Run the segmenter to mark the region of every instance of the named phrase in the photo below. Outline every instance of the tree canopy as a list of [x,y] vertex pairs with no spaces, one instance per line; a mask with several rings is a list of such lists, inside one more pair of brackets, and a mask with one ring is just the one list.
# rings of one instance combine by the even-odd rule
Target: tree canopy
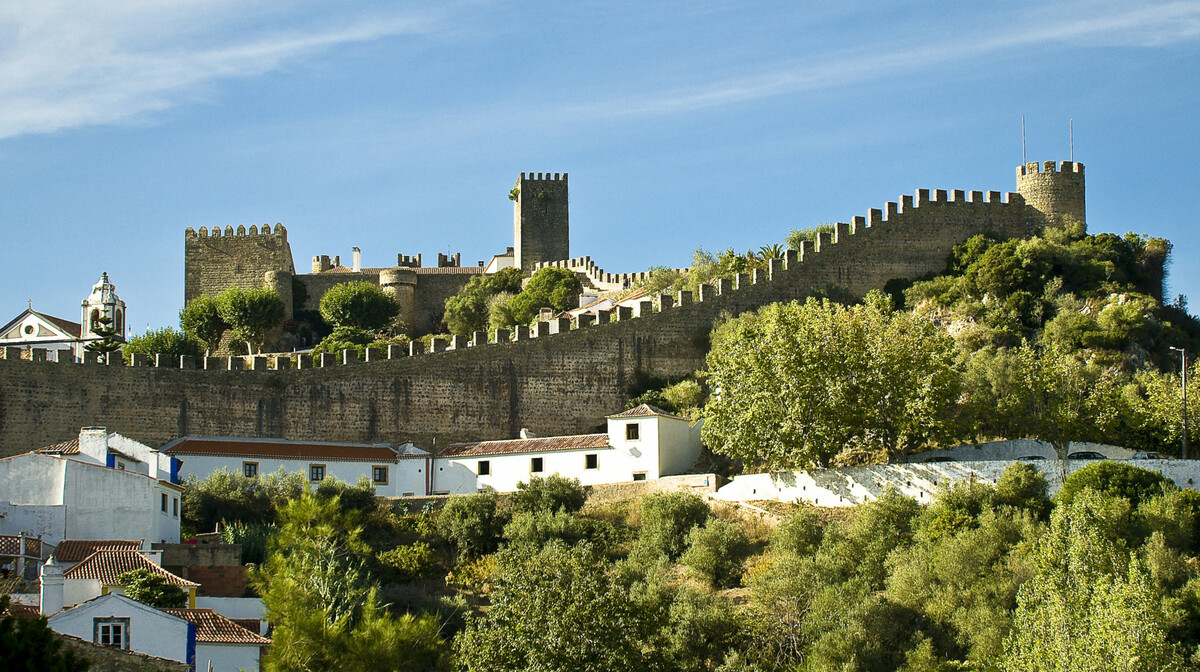
[[444,320],[449,333],[466,335],[476,331],[485,331],[489,325],[489,299],[500,293],[516,294],[520,292],[523,275],[520,268],[510,267],[493,274],[487,274],[474,277],[455,295],[446,300]]
[[178,366],[180,356],[187,356],[198,357],[203,355],[205,350],[205,344],[182,331],[169,327],[150,331],[145,334],[131,337],[122,350],[127,363],[133,353],[138,353],[152,357],[157,354],[170,355],[173,359],[172,366]]
[[366,331],[377,331],[389,325],[396,317],[401,307],[396,298],[382,290],[378,285],[363,281],[354,281],[335,285],[325,293],[320,302],[320,313],[325,322],[335,327],[349,327]]
[[229,325],[236,339],[246,342],[248,354],[253,354],[256,348],[260,351],[268,332],[280,324],[285,314],[285,305],[277,292],[270,288],[246,289],[238,287],[231,287],[217,295],[218,316]]
[[214,351],[219,347],[221,339],[230,326],[220,315],[219,302],[215,296],[202,295],[194,298],[186,304],[180,312],[180,324],[183,331],[195,339],[205,344],[209,352]]
[[521,292],[513,296],[509,304],[514,324],[527,324],[534,320],[541,308],[549,307],[557,311],[564,311],[577,306],[578,298],[582,290],[582,283],[575,271],[554,267],[546,267],[535,272]]

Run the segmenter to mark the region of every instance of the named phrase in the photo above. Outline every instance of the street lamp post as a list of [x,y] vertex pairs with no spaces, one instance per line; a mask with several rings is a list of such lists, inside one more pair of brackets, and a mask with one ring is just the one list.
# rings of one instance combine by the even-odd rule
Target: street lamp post
[[1182,426],[1183,435],[1182,440],[1182,459],[1188,459],[1189,455],[1188,420],[1187,391],[1187,355],[1186,348],[1179,348],[1171,346],[1170,350],[1179,352],[1181,356],[1181,361],[1182,409],[1183,413]]

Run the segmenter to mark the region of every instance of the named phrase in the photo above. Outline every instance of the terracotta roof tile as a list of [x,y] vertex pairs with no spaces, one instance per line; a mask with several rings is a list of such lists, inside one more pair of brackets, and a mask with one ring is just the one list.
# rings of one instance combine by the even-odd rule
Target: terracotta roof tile
[[53,553],[54,557],[61,562],[76,563],[85,559],[96,551],[138,551],[141,547],[141,541],[133,540],[64,540],[58,544]]
[[11,615],[17,618],[28,619],[33,619],[40,616],[40,608],[36,605],[17,603],[10,603],[7,608],[6,612]]
[[625,418],[640,417],[659,416],[678,419],[686,419],[663,410],[648,404],[642,404],[636,407],[617,414],[606,416],[609,418]]
[[81,334],[81,324],[68,320],[35,311],[31,311],[43,319],[53,324],[75,338],[79,338]]
[[451,444],[441,453],[441,457],[453,456],[458,457],[515,454],[549,452],[608,447],[608,434],[590,434],[571,436],[505,440],[469,443]]
[[173,455],[198,455],[252,457],[288,457],[293,458],[385,462],[396,462],[401,452],[387,444],[370,444],[336,443],[229,437],[183,437],[163,447],[162,452]]
[[166,608],[161,611],[186,620],[196,625],[196,641],[206,643],[265,645],[270,644],[271,640],[261,636],[211,609],[186,609]]
[[74,454],[79,454],[79,441],[77,437],[73,439],[39,449],[37,452],[48,454],[57,454],[61,455]]
[[64,572],[64,579],[89,579],[98,580],[103,585],[120,585],[118,577],[125,572],[140,569],[146,569],[153,573],[164,576],[170,584],[182,587],[196,587],[200,585],[177,576],[155,564],[140,553],[133,551],[113,551],[101,550],[93,553],[85,559]]

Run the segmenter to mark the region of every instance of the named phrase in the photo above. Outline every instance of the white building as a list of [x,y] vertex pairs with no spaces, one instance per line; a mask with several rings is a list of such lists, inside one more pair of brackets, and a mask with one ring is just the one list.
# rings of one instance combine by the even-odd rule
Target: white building
[[0,535],[23,535],[40,538],[46,545],[55,546],[67,538],[99,540],[122,539],[150,542],[179,543],[180,501],[183,490],[178,477],[178,462],[142,444],[102,428],[83,428],[78,438],[37,451],[0,459]]
[[70,607],[102,595],[113,593],[124,594],[126,590],[118,578],[126,572],[143,569],[163,577],[167,583],[178,587],[186,593],[189,607],[196,607],[196,593],[200,584],[179,577],[166,570],[139,551],[121,550],[117,551],[97,551],[62,572],[62,601],[64,607]]
[[452,444],[435,459],[431,492],[451,494],[470,493],[485,489],[507,492],[517,490],[517,482],[526,482],[533,476],[545,477],[556,473],[566,477],[577,478],[585,485],[646,480],[683,473],[695,462],[701,451],[700,433],[701,423],[672,415],[654,407],[645,404],[607,418],[608,433],[557,437],[531,438]]
[[162,453],[182,461],[181,473],[184,477],[194,475],[202,479],[219,470],[225,469],[248,476],[265,475],[283,468],[286,472],[300,472],[314,485],[327,477],[334,477],[353,485],[362,477],[369,478],[379,496],[407,496],[427,494],[431,458],[429,454],[408,442],[397,448],[390,444],[364,444],[229,437],[183,437],[161,447]]
[[80,323],[34,311],[31,302],[28,309],[0,328],[0,347],[41,348],[51,351],[64,351],[75,358],[82,358],[85,344],[100,339],[94,330],[101,325],[101,318],[107,318],[119,338],[126,333],[126,305],[116,294],[115,287],[104,272],[89,294],[81,303]]
[[215,672],[252,672],[260,669],[260,652],[272,641],[249,630],[212,609],[162,609],[167,614],[181,618],[195,625],[195,664],[197,670],[211,670]]

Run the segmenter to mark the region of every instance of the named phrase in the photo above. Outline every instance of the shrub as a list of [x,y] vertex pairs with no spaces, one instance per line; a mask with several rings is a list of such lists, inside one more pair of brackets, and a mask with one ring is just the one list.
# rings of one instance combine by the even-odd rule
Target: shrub
[[816,512],[811,508],[805,507],[790,516],[780,523],[771,539],[770,545],[773,550],[783,551],[802,556],[813,554],[820,545],[823,536],[824,526]]
[[137,569],[122,573],[117,577],[119,582],[124,586],[126,594],[129,598],[156,608],[181,608],[187,606],[188,596],[179,586],[169,583],[164,575],[151,572],[147,569]]
[[582,508],[587,498],[587,490],[581,486],[578,478],[567,478],[557,474],[553,474],[546,478],[532,476],[528,482],[518,482],[517,491],[511,495],[510,502],[514,513],[532,513],[541,511],[574,513]]
[[187,356],[198,357],[203,355],[205,351],[205,344],[183,332],[170,327],[166,327],[161,329],[150,331],[145,334],[132,337],[127,342],[123,350],[125,362],[129,363],[133,353],[143,354],[151,358],[158,354],[169,355],[172,359],[171,367],[179,366],[179,356]]
[[397,299],[384,291],[378,285],[363,281],[354,281],[336,285],[323,295],[320,302],[320,313],[325,322],[336,327],[351,327],[366,331],[375,331],[387,326],[398,314],[400,307]]
[[452,569],[445,579],[449,585],[476,592],[486,592],[493,584],[496,571],[496,555],[488,555],[469,562],[462,562]]
[[638,555],[663,556],[671,560],[678,558],[687,547],[687,536],[693,528],[704,524],[711,512],[707,503],[696,495],[684,491],[651,495],[643,499],[641,510],[641,527],[635,550]]
[[499,510],[499,497],[494,493],[482,493],[458,497],[452,497],[441,510],[438,520],[440,534],[456,547],[460,558],[474,559],[496,550],[505,522],[502,514]]
[[1047,483],[1042,473],[1030,465],[1019,462],[1015,462],[1006,467],[995,487],[995,497],[998,504],[1006,505],[1030,511],[1043,520],[1048,517],[1052,505],[1047,493]]
[[737,585],[743,573],[743,565],[751,550],[751,546],[746,534],[738,525],[711,518],[705,526],[693,528],[687,537],[688,548],[680,558],[680,562],[705,577],[714,588],[728,588]]
[[538,510],[540,511],[517,513],[504,529],[504,536],[510,544],[530,544],[540,548],[556,538],[572,545],[581,541],[589,542],[600,551],[604,551],[615,542],[617,535],[614,527],[605,522],[588,518],[583,518],[564,511]]
[[438,572],[438,560],[437,553],[425,542],[416,542],[412,544],[398,546],[390,550],[377,554],[376,558],[380,564],[392,572],[399,581],[417,581],[434,577]]
[[265,562],[267,545],[276,528],[275,524],[258,521],[245,522],[241,521],[233,521],[228,523],[223,527],[221,536],[223,544],[241,544],[241,558],[242,564],[261,564]]
[[1067,477],[1057,497],[1059,505],[1069,505],[1083,488],[1090,488],[1104,495],[1126,498],[1135,508],[1143,501],[1163,492],[1164,488],[1174,488],[1171,481],[1159,473],[1117,461],[1105,460],[1093,463],[1079,469]]
[[369,513],[375,509],[378,501],[375,494],[375,489],[370,480],[365,476],[361,476],[353,487],[337,478],[330,476],[322,480],[317,486],[315,494],[321,498],[338,497],[341,504],[344,508],[356,510],[365,513]]

